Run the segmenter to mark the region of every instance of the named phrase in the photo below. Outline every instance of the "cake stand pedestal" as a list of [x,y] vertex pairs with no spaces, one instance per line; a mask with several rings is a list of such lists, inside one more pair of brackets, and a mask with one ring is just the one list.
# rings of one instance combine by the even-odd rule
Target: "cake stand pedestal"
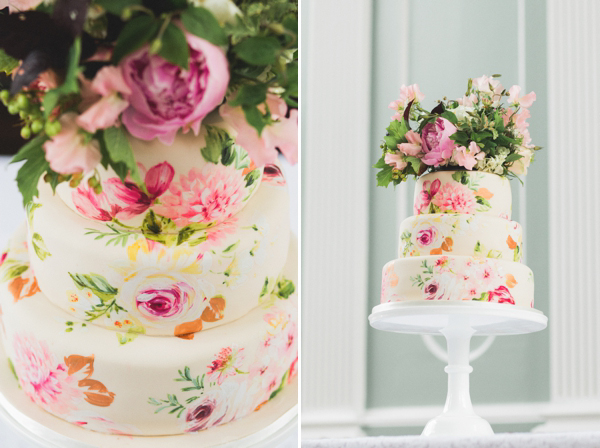
[[448,364],[444,369],[448,375],[448,393],[443,413],[428,422],[423,431],[423,436],[444,435],[492,435],[493,431],[489,423],[474,413],[469,393],[469,375],[473,369],[469,364],[470,342],[472,335],[511,335],[531,333],[543,330],[547,325],[547,317],[538,310],[503,304],[484,302],[394,302],[375,306],[369,318],[371,326],[380,330],[400,333],[417,334],[443,335],[447,340]]

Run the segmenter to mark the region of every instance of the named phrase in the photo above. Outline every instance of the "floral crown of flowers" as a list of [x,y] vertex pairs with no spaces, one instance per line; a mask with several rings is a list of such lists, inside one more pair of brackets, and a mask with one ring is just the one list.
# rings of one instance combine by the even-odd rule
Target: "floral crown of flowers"
[[[509,177],[517,177],[526,174],[535,152],[541,148],[531,144],[527,120],[530,116],[529,109],[537,97],[534,92],[521,96],[521,88],[515,85],[506,91],[499,81],[500,75],[484,76],[469,80],[466,93],[461,99],[440,101],[430,112],[420,106],[424,97],[417,84],[401,87],[400,98],[389,105],[395,112],[381,147],[384,153],[374,167],[378,168],[377,181],[379,186],[397,185],[411,176],[417,177],[427,172],[448,169],[461,169],[482,171]],[[411,130],[411,120],[417,124],[417,131]],[[507,97],[507,105],[501,102]]]
[[[21,116],[21,137],[28,140],[12,161],[25,161],[16,178],[25,204],[38,194],[37,185],[40,176],[54,188],[63,181],[76,188],[87,173],[88,183],[98,194],[103,190],[94,167],[112,168],[121,179],[143,184],[126,132],[141,140],[158,139],[170,146],[178,131],[200,133],[202,120],[209,115],[218,115],[236,132],[235,143],[243,146],[258,166],[273,162],[279,150],[294,164],[297,158],[298,38],[298,0],[14,0],[0,12],[0,71],[12,76],[11,89],[0,91],[0,99],[12,114]],[[208,136],[206,152],[212,152]]]

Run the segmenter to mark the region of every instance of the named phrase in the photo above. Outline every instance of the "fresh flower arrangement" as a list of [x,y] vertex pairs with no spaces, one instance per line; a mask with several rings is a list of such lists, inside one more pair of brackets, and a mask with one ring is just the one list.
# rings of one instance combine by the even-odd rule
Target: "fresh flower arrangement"
[[172,144],[178,132],[200,134],[203,119],[217,115],[236,131],[235,142],[246,150],[257,166],[272,163],[279,151],[294,164],[297,158],[298,37],[298,0],[12,0],[0,13],[0,71],[12,76],[11,89],[0,92],[0,98],[10,112],[21,117],[21,136],[28,141],[12,161],[25,161],[18,173],[17,182],[26,204],[37,194],[38,179],[42,178],[54,188],[61,182],[67,182],[75,189],[84,178],[99,195],[103,187],[94,172],[98,164],[112,168],[122,181],[133,182],[146,189],[126,135],[145,140],[158,139],[166,145]]
[[[510,177],[526,174],[535,152],[541,148],[531,144],[527,120],[530,116],[529,108],[537,98],[533,91],[521,97],[521,87],[514,85],[507,92],[497,78],[501,75],[485,76],[469,80],[465,96],[453,101],[444,99],[430,113],[420,106],[424,97],[417,84],[401,87],[400,99],[392,102],[389,107],[396,111],[388,128],[382,146],[383,154],[374,167],[379,169],[377,180],[379,186],[397,185],[411,176],[419,176],[427,172],[446,169],[461,169],[482,171]],[[411,121],[416,123],[416,130],[411,130]],[[506,105],[501,102],[506,96],[508,100]]]

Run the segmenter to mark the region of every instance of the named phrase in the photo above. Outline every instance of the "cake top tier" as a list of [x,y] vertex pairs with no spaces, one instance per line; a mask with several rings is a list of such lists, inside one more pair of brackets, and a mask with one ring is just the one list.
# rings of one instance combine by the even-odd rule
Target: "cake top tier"
[[437,171],[423,176],[418,179],[415,187],[414,208],[414,215],[438,213],[483,214],[509,219],[511,216],[512,198],[509,180],[504,177],[484,172],[474,171]]

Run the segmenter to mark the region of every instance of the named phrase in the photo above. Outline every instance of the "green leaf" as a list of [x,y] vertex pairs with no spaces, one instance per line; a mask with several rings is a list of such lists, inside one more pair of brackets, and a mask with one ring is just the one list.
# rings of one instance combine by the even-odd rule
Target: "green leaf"
[[422,163],[420,159],[416,157],[412,156],[409,156],[404,159],[412,166],[412,168],[417,176],[418,174]]
[[159,27],[159,23],[151,16],[144,14],[133,19],[126,24],[119,35],[113,52],[112,61],[115,65],[124,57],[140,48],[154,37],[158,31]]
[[42,204],[31,201],[25,205],[26,213],[30,229],[33,225],[34,211],[42,206]]
[[120,16],[125,8],[135,5],[141,5],[143,1],[139,0],[96,0],[95,4],[102,6],[105,10],[115,15]]
[[[6,282],[20,276],[26,271],[28,270],[29,266],[27,265],[15,265],[6,269],[2,278],[2,282]],[[5,262],[6,264],[6,259]]]
[[505,162],[506,163],[514,162],[514,161],[518,160],[523,157],[521,154],[515,153],[511,153],[513,154],[510,154],[506,157]]
[[256,169],[252,171],[247,173],[245,177],[246,185],[245,183],[246,188],[251,186],[252,185],[261,177],[261,173],[259,169]]
[[172,23],[169,23],[162,36],[162,45],[157,53],[166,60],[186,70],[189,70],[189,60],[190,52],[184,32],[178,27]]
[[458,120],[455,114],[450,110],[446,109],[443,113],[440,114],[440,117],[444,118],[451,122],[451,123],[455,125],[458,124]]
[[[404,120],[399,121],[394,119],[390,124],[386,130],[387,130],[390,135],[396,138],[396,140],[402,140],[409,129],[407,122]],[[395,148],[395,145],[392,146]]]
[[181,13],[181,19],[184,26],[189,32],[218,46],[223,46],[228,44],[227,36],[224,30],[211,12],[205,8],[199,7],[189,7]]
[[177,227],[174,221],[169,218],[156,214],[153,210],[149,210],[146,215],[142,224],[141,229],[142,232],[146,238],[168,245],[174,244],[177,239]]
[[51,254],[48,250],[40,234],[38,233],[33,233],[32,238],[32,244],[35,252],[39,259],[43,261],[49,256],[51,256]]
[[49,117],[63,95],[66,95],[79,92],[78,76],[80,71],[79,67],[79,63],[81,52],[81,38],[77,37],[74,41],[69,51],[68,57],[67,70],[63,84],[58,87],[45,93],[43,101],[44,113],[45,118]]
[[18,67],[19,61],[6,54],[3,49],[0,48],[0,72],[3,72],[7,74],[11,74],[14,69]]
[[242,85],[238,92],[236,96],[230,103],[231,106],[256,106],[266,101],[268,84],[256,84],[254,85],[248,84],[246,85]]
[[296,16],[292,14],[285,16],[282,22],[283,27],[294,34],[298,34],[298,20]]
[[[133,180],[139,185],[143,184],[133,153],[131,145],[122,126],[120,127],[109,127],[103,131],[103,138],[106,150],[110,160],[110,165],[124,182],[128,171]],[[123,169],[119,169],[119,166],[127,168],[125,173]]]
[[224,166],[228,166],[234,163],[236,158],[235,150],[232,145],[228,145],[223,148],[221,155],[221,162]]
[[211,126],[206,126],[207,133],[205,139],[206,146],[201,149],[201,153],[206,161],[216,164],[218,164],[225,148],[233,146],[234,143],[227,131],[217,127]]
[[208,228],[214,226],[214,223],[191,223],[185,227],[180,230],[177,236],[177,245],[180,245],[185,242],[189,240],[192,236],[198,232],[202,232]]
[[487,210],[491,208],[491,204],[486,199],[481,196],[476,196],[476,202],[481,205]]
[[33,198],[39,194],[38,189],[38,183],[41,176],[49,169],[49,165],[45,158],[45,154],[40,140],[38,145],[30,148],[27,152],[28,157],[26,162],[18,171],[16,179],[19,190],[23,197],[23,204],[26,206]]
[[118,292],[118,289],[110,285],[106,278],[98,274],[71,274],[69,271],[69,274],[78,289],[82,290],[86,288],[90,289],[94,294],[104,302],[107,301],[112,300]]
[[275,63],[277,55],[281,48],[279,41],[273,37],[265,37],[257,36],[248,38],[233,47],[233,50],[238,57],[247,63],[258,66],[270,65]]
[[18,153],[12,158],[10,163],[14,163],[25,160],[29,159],[30,157],[34,157],[39,154],[40,149],[43,154],[42,144],[49,139],[46,135],[39,135],[29,141],[19,149]]
[[262,131],[268,122],[266,118],[259,110],[256,106],[242,106],[245,115],[246,121],[257,130],[259,136],[261,135]]
[[280,277],[277,282],[275,290],[275,294],[280,298],[284,299],[288,299],[295,291],[295,287],[294,283],[290,280],[284,277]]
[[480,242],[481,241],[477,241],[476,246],[475,244],[474,252],[479,254],[482,253],[482,246]]
[[392,180],[393,173],[393,169],[390,165],[386,165],[382,170],[378,172],[376,177],[378,182],[377,185],[387,187]]
[[459,182],[466,185],[468,176],[465,171],[456,171],[451,176],[454,181]]
[[385,162],[385,152],[381,157],[376,163],[376,164],[372,166],[375,168],[384,168],[389,165]]
[[487,258],[493,258],[498,259],[502,258],[502,254],[499,250],[493,249],[489,251],[487,255]]
[[[19,381],[18,375],[17,374],[13,363],[11,359],[10,358],[6,358],[8,359],[9,368],[14,378],[18,381]],[[21,388],[20,384],[19,383],[19,388]]]
[[237,242],[230,245],[225,249],[224,248],[223,253],[227,253],[232,251],[236,249],[238,246],[240,242],[239,239]]

